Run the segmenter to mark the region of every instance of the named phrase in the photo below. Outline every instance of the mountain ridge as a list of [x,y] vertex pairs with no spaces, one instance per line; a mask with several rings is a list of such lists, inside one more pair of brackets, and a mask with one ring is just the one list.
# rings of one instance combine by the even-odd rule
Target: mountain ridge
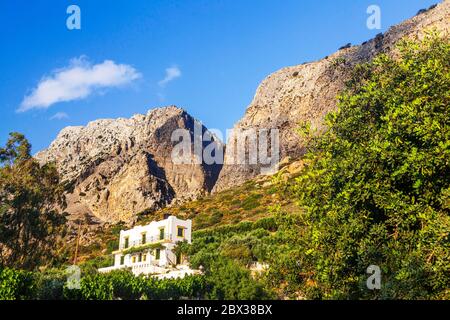
[[[36,154],[36,158],[42,163],[55,161],[63,180],[71,184],[72,190],[67,193],[68,211],[73,221],[87,214],[99,222],[135,221],[138,213],[144,211],[154,211],[170,205],[196,199],[200,195],[222,191],[239,185],[259,175],[261,170],[261,165],[238,165],[231,163],[233,148],[225,148],[224,164],[208,165],[204,163],[191,165],[174,165],[170,157],[174,144],[170,140],[171,133],[178,128],[187,129],[193,135],[195,119],[184,110],[174,106],[149,110],[145,115],[135,115],[130,118],[102,119],[89,122],[86,126],[65,127],[48,148]],[[345,86],[355,64],[366,62],[381,53],[395,54],[395,44],[403,37],[422,37],[431,28],[448,35],[450,15],[450,0],[446,0],[391,28],[387,32],[357,46],[344,47],[329,56],[316,61],[283,68],[267,76],[260,84],[242,119],[237,122],[234,129],[254,129],[276,128],[280,133],[280,161],[300,158],[305,152],[304,143],[295,131],[299,123],[306,122],[320,131],[323,127],[323,118],[327,113],[336,109],[336,96]],[[237,141],[233,134],[227,142],[228,147]],[[218,139],[212,139],[217,143],[224,147]],[[202,125],[202,133],[208,129]]]
[[[193,136],[197,121],[184,110],[174,106],[151,109],[146,115],[136,115],[130,118],[104,119],[89,122],[86,126],[64,128],[48,148],[36,154],[35,158],[42,163],[55,162],[63,182],[71,187],[67,193],[68,206],[66,210],[73,218],[88,214],[104,222],[116,222],[120,220],[132,220],[140,211],[156,209],[182,199],[192,199],[205,192],[210,191],[221,166],[201,164],[173,164],[171,154],[174,144],[171,140],[172,132],[177,129],[186,129]],[[206,128],[202,126],[202,132],[207,132]]]
[[[450,6],[450,1],[446,0],[441,3],[433,6],[426,10],[422,10],[415,16],[389,28],[387,32],[356,46],[345,46],[336,52],[322,59],[316,61],[283,68],[276,71],[265,78],[258,87],[253,99],[242,118],[238,121],[234,127],[235,132],[249,129],[274,128],[279,129],[280,149],[280,161],[287,157],[296,158],[301,157],[305,152],[304,143],[296,130],[300,123],[306,122],[319,131],[323,129],[323,120],[326,114],[337,109],[337,95],[345,86],[345,81],[350,77],[353,67],[357,64],[370,61],[378,54],[382,53],[395,54],[395,45],[402,37],[415,37],[422,38],[428,30],[435,28],[438,32],[449,34]],[[220,191],[242,183],[260,174],[262,165],[233,165],[233,154],[234,148],[227,148],[224,164],[217,183],[212,191]],[[231,135],[227,142],[227,146],[236,144],[236,135]]]

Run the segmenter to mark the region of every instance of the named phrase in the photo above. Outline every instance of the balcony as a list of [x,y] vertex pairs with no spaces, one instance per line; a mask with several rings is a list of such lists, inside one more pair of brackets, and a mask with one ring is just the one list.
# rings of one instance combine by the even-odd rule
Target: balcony
[[191,269],[186,265],[181,265],[174,268],[169,268],[161,267],[152,263],[144,263],[138,263],[127,266],[123,265],[104,268],[99,269],[99,273],[105,273],[116,270],[123,269],[129,269],[136,275],[144,274],[145,275],[150,275],[158,279],[167,279],[182,278],[188,275],[193,275],[203,273],[199,270],[195,270]]
[[126,250],[133,248],[137,248],[141,246],[145,246],[151,244],[164,243],[169,242],[173,242],[177,240],[173,235],[168,233],[164,233],[164,235],[158,235],[147,237],[145,242],[142,241],[142,239],[130,241],[128,242],[128,246],[125,246],[125,242],[123,241],[122,240],[119,246],[119,249],[113,252],[113,254]]
[[136,263],[131,265],[132,272],[136,275],[143,274],[163,273],[166,269],[162,267],[161,267],[155,262],[151,263],[147,263],[143,262],[145,263]]
[[115,270],[126,269],[130,269],[135,275],[144,274],[158,274],[167,272],[167,269],[158,265],[157,261],[154,261],[150,262],[142,262],[134,263],[130,265],[125,265],[113,266],[104,268],[100,268],[99,271],[101,273],[105,273],[110,272]]

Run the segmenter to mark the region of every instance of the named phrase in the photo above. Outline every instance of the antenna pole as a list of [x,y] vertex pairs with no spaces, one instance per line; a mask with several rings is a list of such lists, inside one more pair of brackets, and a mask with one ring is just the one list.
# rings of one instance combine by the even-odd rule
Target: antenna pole
[[77,260],[79,244],[81,228],[81,221],[79,221],[78,226],[78,230],[76,242],[75,254],[73,264],[75,265],[77,264]]

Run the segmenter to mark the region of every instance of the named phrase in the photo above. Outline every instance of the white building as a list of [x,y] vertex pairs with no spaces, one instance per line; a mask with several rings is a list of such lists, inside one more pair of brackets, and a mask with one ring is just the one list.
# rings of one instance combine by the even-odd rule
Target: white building
[[192,220],[180,220],[174,216],[169,216],[161,221],[154,221],[147,225],[143,226],[137,226],[129,230],[121,230],[119,244],[119,249],[113,252],[114,258],[114,266],[99,269],[99,272],[107,272],[118,269],[126,268],[130,268],[135,275],[144,274],[153,274],[163,278],[182,277],[187,274],[197,273],[185,265],[185,258],[181,255],[176,255],[173,250],[177,242],[184,241],[191,243]]

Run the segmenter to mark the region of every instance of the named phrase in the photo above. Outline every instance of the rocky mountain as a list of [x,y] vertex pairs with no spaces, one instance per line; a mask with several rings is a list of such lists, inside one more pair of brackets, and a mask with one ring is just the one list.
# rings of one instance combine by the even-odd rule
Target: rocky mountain
[[[146,115],[136,115],[129,119],[101,120],[90,122],[87,126],[69,127],[63,129],[49,147],[34,156],[42,163],[51,161],[55,162],[63,180],[70,187],[67,196],[68,206],[66,210],[72,220],[87,215],[95,221],[102,222],[132,221],[136,214],[144,210],[154,210],[174,202],[194,198],[203,193],[210,191],[214,185],[221,167],[220,165],[194,164],[175,164],[170,157],[175,143],[171,141],[172,132],[177,129],[187,129],[192,139],[191,147],[193,151],[194,135],[196,120],[180,108],[170,106],[149,111]],[[202,134],[206,132],[206,128],[197,122]]]
[[[403,36],[422,38],[427,30],[434,28],[443,34],[448,34],[450,17],[450,0],[445,1],[426,10],[421,10],[416,16],[390,28],[385,34],[379,34],[373,39],[357,46],[346,45],[338,51],[322,60],[284,68],[268,76],[259,86],[253,100],[247,109],[243,118],[235,125],[234,130],[273,128],[279,129],[280,153],[280,159],[288,157],[296,158],[304,153],[303,143],[295,130],[301,122],[311,123],[312,127],[321,129],[324,116],[329,112],[336,109],[337,100],[336,95],[343,89],[352,69],[355,64],[369,61],[376,55],[380,53],[394,53],[395,45]],[[236,165],[231,162],[236,149],[229,146],[236,144],[236,135],[229,138],[225,155],[225,163],[213,191],[223,190],[244,182],[260,173],[261,165]]]
[[[241,184],[261,173],[261,165],[237,164],[232,163],[237,135],[231,137],[227,143],[224,165],[208,165],[204,163],[175,164],[170,157],[175,144],[171,140],[172,132],[177,129],[187,129],[193,138],[196,121],[182,109],[173,106],[151,110],[145,115],[136,115],[130,119],[102,120],[94,121],[83,127],[70,127],[63,129],[49,148],[37,154],[36,158],[41,162],[55,161],[62,178],[70,188],[67,194],[68,211],[72,220],[85,215],[100,222],[134,221],[137,213],[147,210],[155,210],[176,203],[195,198],[204,193],[219,191]],[[392,27],[384,34],[379,34],[373,39],[357,46],[346,45],[335,53],[321,60],[284,68],[268,76],[260,85],[244,116],[235,126],[236,131],[250,129],[279,129],[280,161],[285,162],[287,158],[298,158],[305,152],[303,143],[295,130],[300,122],[307,122],[319,130],[323,128],[323,118],[329,112],[336,109],[336,96],[344,87],[353,67],[359,63],[369,61],[379,53],[395,54],[395,45],[403,36],[422,38],[427,30],[434,28],[444,34],[448,34],[450,15],[450,0],[446,0],[436,6],[422,11],[412,18]],[[205,127],[201,125],[201,132],[208,132]],[[207,144],[201,144],[202,151]],[[249,143],[245,152],[249,153]]]

